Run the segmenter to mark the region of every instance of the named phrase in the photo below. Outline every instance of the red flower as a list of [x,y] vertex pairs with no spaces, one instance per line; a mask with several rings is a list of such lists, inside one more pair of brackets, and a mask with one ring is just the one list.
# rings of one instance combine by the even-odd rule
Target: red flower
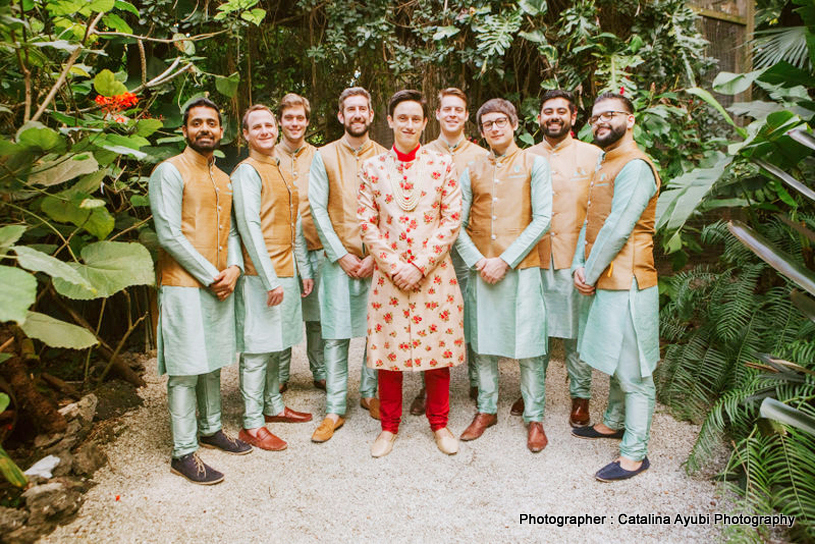
[[448,358],[446,359],[452,358],[453,353],[449,350],[445,350],[443,354],[444,358]]

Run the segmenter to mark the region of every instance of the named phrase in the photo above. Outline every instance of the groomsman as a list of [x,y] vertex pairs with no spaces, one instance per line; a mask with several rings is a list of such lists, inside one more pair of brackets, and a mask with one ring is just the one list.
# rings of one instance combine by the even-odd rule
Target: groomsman
[[[436,118],[439,122],[441,132],[438,138],[427,145],[427,149],[452,156],[457,178],[476,160],[487,156],[489,152],[466,138],[464,130],[469,114],[467,97],[461,89],[450,87],[438,92],[438,106],[435,112]],[[465,296],[470,271],[454,247],[450,253],[461,292]],[[474,354],[468,342],[467,350],[468,372],[470,387],[470,399],[477,400],[478,382],[475,369]],[[426,410],[426,391],[424,386],[411,404],[410,413],[414,415],[423,415]]]
[[655,389],[652,375],[659,357],[657,272],[654,265],[653,242],[655,215],[660,182],[656,167],[648,156],[640,150],[633,138],[634,119],[632,102],[622,95],[606,93],[596,98],[590,119],[595,140],[605,152],[590,184],[586,222],[581,231],[573,264],[575,287],[589,299],[581,312],[581,324],[578,348],[581,358],[593,367],[610,375],[608,405],[602,422],[593,426],[573,429],[572,434],[583,439],[622,439],[619,458],[599,470],[595,476],[598,480],[608,482],[630,478],[648,469],[647,448],[655,402]]
[[460,437],[465,441],[478,439],[488,427],[497,424],[498,372],[498,357],[517,359],[521,370],[521,388],[525,403],[524,420],[528,425],[527,446],[533,453],[543,450],[548,442],[542,424],[545,402],[545,366],[547,349],[546,314],[538,254],[535,247],[549,226],[552,208],[552,194],[549,166],[544,158],[520,150],[513,139],[519,121],[514,106],[504,99],[491,99],[481,106],[476,117],[480,130],[492,150],[487,157],[478,160],[465,171],[460,180],[463,196],[462,227],[456,246],[461,256],[471,270],[465,305],[465,330],[474,351],[479,385],[478,410],[472,422]]
[[[325,259],[320,271],[319,300],[326,373],[326,417],[312,435],[313,442],[325,442],[345,423],[348,370],[348,352],[351,338],[365,336],[368,292],[374,267],[374,258],[368,255],[362,242],[360,225],[357,219],[357,197],[360,185],[358,174],[362,161],[385,152],[385,148],[369,139],[368,132],[374,116],[369,93],[361,87],[351,87],[343,91],[339,98],[338,120],[346,129],[343,137],[321,148],[315,153],[309,176],[309,200],[313,219],[325,253]],[[379,419],[379,402],[376,397],[377,381],[376,371],[363,364],[360,385],[360,403],[375,419]]]
[[273,153],[278,134],[274,115],[268,107],[256,104],[247,110],[243,118],[243,135],[249,146],[249,157],[238,165],[231,176],[234,195],[233,212],[242,241],[245,273],[238,281],[236,300],[237,333],[240,356],[240,386],[245,408],[240,439],[261,449],[277,451],[287,448],[286,442],[269,432],[265,426],[267,422],[297,423],[311,421],[311,414],[294,411],[284,405],[279,387],[278,371],[281,354],[302,340],[302,328],[291,325],[302,320],[298,274],[303,277],[303,293],[309,294],[313,285],[305,254],[305,243],[298,219],[298,194],[296,186],[284,179]]
[[[562,338],[566,357],[566,367],[570,382],[571,408],[569,422],[572,427],[587,426],[590,420],[589,403],[591,396],[591,368],[579,358],[577,349],[579,294],[574,285],[570,269],[580,230],[585,219],[589,185],[601,152],[600,148],[573,138],[572,128],[576,120],[577,110],[572,94],[562,90],[551,90],[544,94],[538,119],[544,138],[542,142],[528,149],[528,152],[543,156],[549,161],[552,177],[553,208],[550,229],[544,236],[538,246],[548,321],[547,325],[549,337]],[[521,415],[524,409],[523,399],[519,398],[512,406],[511,415]]]
[[168,374],[168,402],[173,440],[171,471],[196,484],[209,485],[223,481],[223,474],[207,465],[198,457],[199,433],[201,445],[234,454],[251,453],[251,446],[222,432],[221,416],[220,369],[234,362],[236,349],[234,301],[231,297],[243,265],[238,234],[231,222],[232,192],[229,177],[214,164],[214,153],[223,135],[222,118],[217,106],[209,99],[201,98],[190,103],[184,111],[182,130],[187,146],[182,153],[159,164],[152,173],[149,183],[150,204],[161,249],[158,263],[159,313],[157,335],[159,374]]
[[[306,329],[306,350],[314,386],[325,391],[325,369],[317,287],[319,283],[319,270],[324,254],[323,249],[312,218],[308,198],[308,176],[316,148],[304,140],[309,123],[311,110],[308,99],[290,92],[278,104],[277,111],[282,137],[278,145],[274,146],[274,156],[278,158],[280,170],[289,184],[297,186],[299,198],[299,211],[307,247],[308,264],[315,282],[315,288],[308,296],[303,292],[302,311]],[[286,391],[290,374],[291,348],[281,356],[279,377],[281,392]]]

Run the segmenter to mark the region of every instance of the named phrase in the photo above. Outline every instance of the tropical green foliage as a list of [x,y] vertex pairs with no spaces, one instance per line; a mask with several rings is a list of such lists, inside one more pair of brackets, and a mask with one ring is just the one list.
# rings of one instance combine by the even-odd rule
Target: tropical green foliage
[[[747,74],[719,74],[712,87],[720,93],[736,94],[756,85],[768,99],[731,105],[729,112],[754,118],[746,127],[739,126],[708,92],[698,88],[692,92],[715,107],[733,128],[737,138],[702,167],[674,180],[660,198],[657,222],[668,240],[687,235],[687,220],[712,209],[741,207],[730,212],[744,220],[710,224],[701,231],[701,243],[724,247],[720,268],[696,268],[673,276],[662,288],[668,301],[661,310],[662,335],[669,343],[657,375],[659,398],[683,417],[703,422],[701,433],[687,464],[694,471],[707,461],[724,435],[734,447],[724,477],[733,477],[747,507],[758,514],[779,511],[797,518],[792,534],[801,541],[815,541],[815,467],[812,454],[815,443],[815,257],[815,194],[810,183],[815,177],[815,139],[812,135],[815,105],[811,97],[815,78],[811,63],[789,64],[781,54],[774,63]],[[815,59],[815,5],[801,1],[796,11],[804,22],[808,55]]]

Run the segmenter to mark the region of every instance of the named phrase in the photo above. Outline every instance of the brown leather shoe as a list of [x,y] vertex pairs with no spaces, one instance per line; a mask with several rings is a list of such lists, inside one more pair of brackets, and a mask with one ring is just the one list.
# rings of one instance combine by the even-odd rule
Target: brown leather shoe
[[412,402],[409,410],[412,415],[420,416],[426,413],[426,403],[427,399],[426,394],[426,389],[423,387]]
[[320,380],[314,380],[313,383],[314,387],[321,390],[325,391],[326,389],[326,382],[325,378]]
[[541,451],[548,445],[548,440],[541,422],[530,422],[528,426],[528,431],[527,446],[530,451],[534,453],[537,453]]
[[477,401],[478,397],[478,387],[471,386],[469,390],[469,398],[474,401]]
[[284,382],[284,383],[279,384],[279,391],[281,394],[287,391],[288,389],[288,382]]
[[333,435],[336,430],[343,426],[345,420],[341,416],[336,423],[330,417],[326,417],[314,432],[312,436],[312,441],[320,443],[328,441]]
[[460,438],[463,441],[468,441],[476,439],[480,437],[488,427],[494,426],[497,422],[497,415],[477,412],[472,422],[462,434]]
[[370,415],[373,419],[380,420],[380,402],[378,398],[370,398],[372,399],[360,398],[360,406],[365,409],[368,410]]
[[273,416],[264,415],[265,422],[270,423],[276,422],[287,423],[302,423],[311,421],[313,417],[311,413],[300,412],[293,410],[288,407],[284,407],[284,410],[281,414]]
[[522,397],[520,397],[512,404],[510,412],[511,416],[519,416],[523,415],[525,407],[524,401]]
[[253,446],[264,450],[273,451],[281,451],[287,449],[287,443],[273,434],[264,427],[258,429],[257,437],[253,436],[244,429],[241,430],[238,435],[239,439]]
[[572,406],[569,419],[569,424],[574,428],[587,426],[590,422],[589,399],[577,398],[572,398]]

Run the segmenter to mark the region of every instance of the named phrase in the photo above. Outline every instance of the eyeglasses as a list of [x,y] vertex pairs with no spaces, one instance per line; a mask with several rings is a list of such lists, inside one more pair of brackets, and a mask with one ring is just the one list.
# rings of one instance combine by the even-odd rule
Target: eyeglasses
[[610,121],[617,115],[632,115],[628,112],[620,111],[607,111],[597,115],[591,116],[588,121],[591,125],[596,124],[598,120],[606,121]]
[[482,130],[486,132],[490,130],[494,125],[498,128],[503,128],[507,126],[509,122],[509,117],[502,117],[493,121],[487,121],[481,124]]

